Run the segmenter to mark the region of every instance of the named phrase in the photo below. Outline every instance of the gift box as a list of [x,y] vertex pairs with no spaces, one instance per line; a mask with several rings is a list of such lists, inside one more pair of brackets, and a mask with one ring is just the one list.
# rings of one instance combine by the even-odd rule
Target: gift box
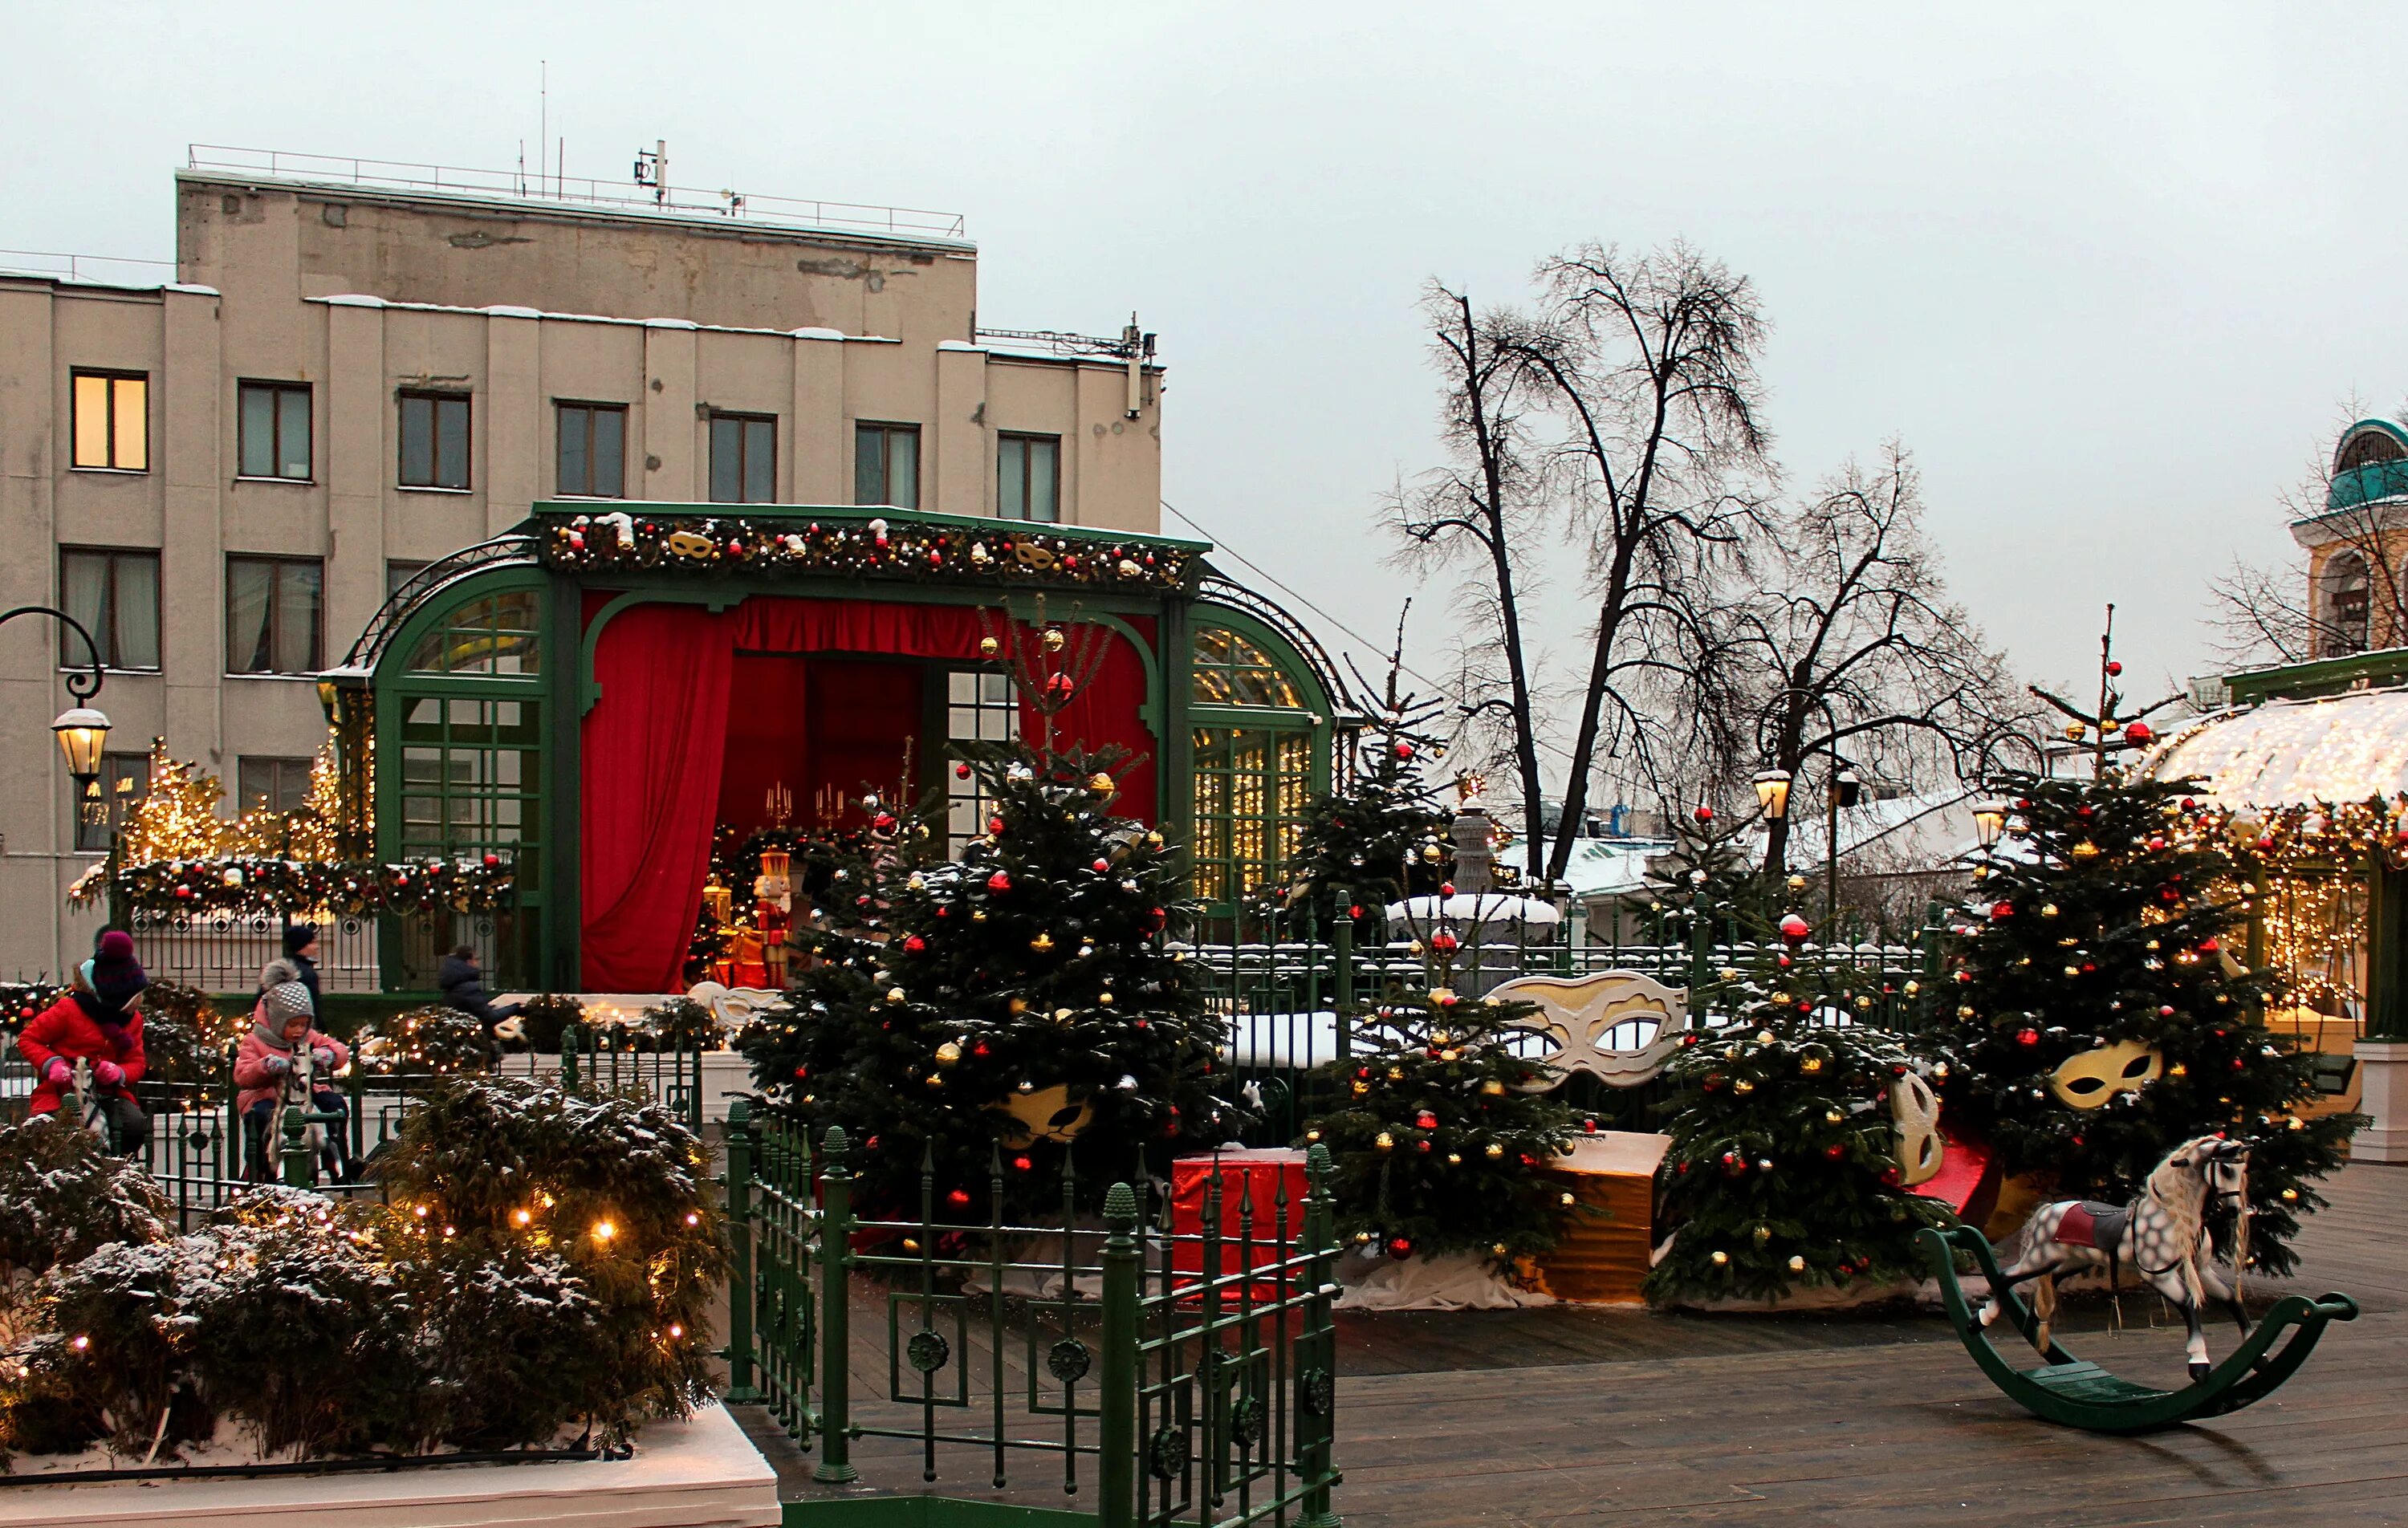
[[1546,1291],[1566,1301],[1633,1305],[1643,1301],[1641,1287],[1651,1267],[1655,1178],[1670,1138],[1658,1134],[1605,1131],[1574,1137],[1572,1153],[1551,1164],[1545,1175],[1575,1196],[1578,1207],[1565,1217],[1556,1246],[1537,1262]]
[[[1291,1249],[1301,1247],[1305,1199],[1309,1190],[1306,1152],[1289,1149],[1249,1149],[1175,1158],[1171,1164],[1172,1265],[1175,1273],[1195,1276],[1205,1273],[1205,1210],[1217,1171],[1220,1198],[1217,1226],[1220,1245],[1215,1276],[1227,1276],[1281,1261],[1279,1195],[1285,1192],[1285,1237]],[[1277,1296],[1268,1281],[1256,1287],[1253,1298],[1264,1301]],[[1252,1246],[1241,1246],[1241,1222],[1252,1224]],[[1224,1290],[1224,1300],[1235,1300],[1239,1292],[1233,1287]],[[1251,1221],[1240,1211],[1251,1198]]]

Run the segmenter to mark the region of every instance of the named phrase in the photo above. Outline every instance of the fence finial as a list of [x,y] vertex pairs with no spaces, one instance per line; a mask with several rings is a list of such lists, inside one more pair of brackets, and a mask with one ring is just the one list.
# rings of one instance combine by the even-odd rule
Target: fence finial
[[824,1138],[824,1153],[832,1164],[840,1164],[843,1153],[849,1149],[849,1141],[841,1126],[831,1126]]
[[1125,1231],[1133,1229],[1137,1221],[1138,1210],[1134,1192],[1126,1182],[1114,1182],[1108,1190],[1104,1209],[1106,1222],[1115,1230]]

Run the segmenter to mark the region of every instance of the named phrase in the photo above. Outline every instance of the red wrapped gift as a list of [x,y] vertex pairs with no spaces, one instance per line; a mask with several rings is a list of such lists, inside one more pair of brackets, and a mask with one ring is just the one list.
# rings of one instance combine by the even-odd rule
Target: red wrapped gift
[[[1248,1149],[1176,1158],[1170,1165],[1173,1232],[1172,1265],[1175,1272],[1192,1276],[1205,1272],[1205,1210],[1217,1174],[1220,1197],[1217,1229],[1221,1250],[1213,1274],[1226,1276],[1278,1262],[1301,1245],[1308,1183],[1306,1152],[1290,1149]],[[1278,1297],[1273,1284],[1265,1281],[1256,1285],[1251,1298],[1261,1302]],[[1280,1196],[1283,1188],[1286,1250],[1282,1248]],[[1223,1290],[1224,1301],[1234,1303],[1240,1292],[1235,1286]],[[1295,1292],[1297,1281],[1291,1276],[1288,1292]],[[1247,1226],[1251,1226],[1251,1246],[1244,1245]],[[1251,1216],[1242,1209],[1251,1201]]]

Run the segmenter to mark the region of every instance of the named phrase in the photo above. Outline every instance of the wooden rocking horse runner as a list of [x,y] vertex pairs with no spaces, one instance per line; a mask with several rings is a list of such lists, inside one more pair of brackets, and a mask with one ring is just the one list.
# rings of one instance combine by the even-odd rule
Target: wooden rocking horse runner
[[[2272,1392],[2304,1362],[2330,1321],[2355,1319],[2358,1308],[2346,1295],[2286,1296],[2251,1331],[2239,1293],[2240,1268],[2246,1259],[2246,1146],[2205,1135],[2176,1148],[2153,1171],[2142,1194],[2128,1207],[2067,1201],[2042,1206],[2007,1245],[2006,1270],[1979,1231],[1967,1226],[1918,1234],[1948,1312],[1969,1351],[1995,1384],[2042,1419],[2092,1431],[2124,1434],[2150,1431],[2239,1409]],[[2105,1267],[2113,1281],[2126,1264],[2186,1316],[2190,1386],[2171,1392],[2128,1381],[2069,1353],[2051,1335],[2057,1276]],[[2225,1306],[2245,1335],[2241,1347],[2219,1366],[2209,1363],[2201,1312],[2209,1297]],[[2227,1287],[2216,1270],[2208,1213],[2219,1200],[2231,1200],[2238,1208],[2233,1285]],[[2005,1362],[1985,1333],[2004,1314],[2047,1361],[2043,1367],[2023,1371]],[[1954,1251],[1971,1252],[1993,1292],[1977,1315],[1971,1309],[1955,1272]],[[2036,1296],[2028,1308],[2014,1292],[2015,1284],[2033,1280]],[[2299,1328],[2278,1351],[2275,1340],[2291,1327]]]

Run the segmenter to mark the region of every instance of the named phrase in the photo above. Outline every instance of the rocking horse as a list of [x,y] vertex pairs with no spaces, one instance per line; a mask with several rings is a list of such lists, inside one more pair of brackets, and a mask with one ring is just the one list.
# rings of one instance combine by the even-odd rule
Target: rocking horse
[[[2187,1141],[2163,1158],[2129,1207],[2064,1200],[2041,1207],[2005,1246],[2006,1269],[1978,1230],[1966,1226],[1918,1233],[1952,1321],[1976,1362],[2000,1389],[2042,1419],[2109,1434],[2144,1432],[2239,1409],[2273,1392],[2304,1362],[2330,1320],[2355,1320],[2358,1307],[2344,1294],[2283,1298],[2253,1333],[2238,1291],[2247,1254],[2248,1212],[2246,1144],[2212,1135]],[[2051,1336],[2058,1276],[2105,1268],[2111,1292],[2127,1264],[2185,1316],[2189,1387],[2172,1392],[2126,1381],[2065,1351]],[[2202,1311],[2211,1297],[2235,1318],[2244,1338],[2221,1366],[2209,1363]],[[2007,1364],[1985,1333],[2004,1314],[2048,1363],[2028,1372]],[[1993,1291],[1977,1316],[1971,1313],[1955,1272],[1952,1250],[1971,1252]],[[2229,1201],[2235,1208],[2231,1285],[2217,1271],[2210,1221],[2216,1207]],[[2035,1296],[2028,1309],[2015,1293],[2014,1285],[2032,1280]],[[2299,1329],[2279,1351],[2272,1351],[2275,1339],[2293,1325]]]

